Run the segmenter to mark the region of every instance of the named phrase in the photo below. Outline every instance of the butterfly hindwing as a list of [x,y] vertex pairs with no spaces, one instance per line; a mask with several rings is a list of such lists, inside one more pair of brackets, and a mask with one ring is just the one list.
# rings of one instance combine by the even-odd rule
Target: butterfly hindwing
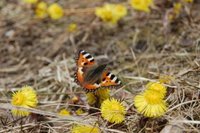
[[117,86],[121,85],[121,81],[116,77],[118,76],[116,76],[110,72],[105,71],[102,75],[102,80],[101,85],[102,87]]
[[96,83],[92,84],[84,84],[83,86],[84,90],[88,92],[95,91],[100,87],[100,84]]
[[79,67],[76,74],[76,82],[86,90],[84,91],[90,92],[88,91],[93,91],[98,90],[96,89],[100,87],[100,83],[94,82],[90,82],[85,80],[85,76],[83,68]]

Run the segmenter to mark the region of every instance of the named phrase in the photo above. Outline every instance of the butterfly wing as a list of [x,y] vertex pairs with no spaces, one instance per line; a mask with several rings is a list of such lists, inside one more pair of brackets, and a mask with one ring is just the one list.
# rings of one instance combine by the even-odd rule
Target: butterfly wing
[[77,66],[79,67],[83,67],[90,66],[94,65],[95,62],[93,57],[87,52],[83,50],[80,50],[78,54],[78,57],[76,58]]
[[[91,76],[87,76],[89,75],[87,73],[89,72],[88,69],[92,68],[95,64],[94,58],[87,52],[83,50],[80,50],[78,54],[78,56],[76,60],[77,64],[77,70],[75,74],[75,81],[80,85],[87,91],[93,91],[100,87],[100,84],[96,83],[91,83],[87,81]],[[85,79],[86,78],[86,81]]]
[[100,84],[102,87],[118,86],[122,85],[121,84],[121,81],[116,77],[118,76],[116,76],[110,72],[105,71],[102,75],[102,80]]

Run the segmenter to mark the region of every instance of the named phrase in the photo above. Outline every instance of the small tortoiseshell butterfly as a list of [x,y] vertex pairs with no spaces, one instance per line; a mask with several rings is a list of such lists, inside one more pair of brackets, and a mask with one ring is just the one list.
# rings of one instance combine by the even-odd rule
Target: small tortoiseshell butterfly
[[78,54],[78,56],[76,60],[77,65],[77,69],[75,75],[75,81],[87,91],[94,91],[101,87],[106,87],[117,86],[121,85],[121,81],[113,74],[112,73],[105,70],[106,66],[106,64],[98,65],[95,62],[94,58],[87,52],[83,50],[80,50]]

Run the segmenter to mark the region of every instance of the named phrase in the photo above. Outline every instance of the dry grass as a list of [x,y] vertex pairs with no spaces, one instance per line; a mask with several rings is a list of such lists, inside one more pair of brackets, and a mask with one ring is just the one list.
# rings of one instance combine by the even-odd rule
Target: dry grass
[[[98,123],[103,132],[121,133],[144,132],[164,132],[164,129],[169,131],[195,133],[200,131],[200,37],[200,16],[197,9],[200,9],[200,5],[197,1],[193,6],[190,15],[184,15],[180,18],[174,24],[167,27],[163,27],[163,12],[154,11],[149,15],[142,14],[138,15],[133,11],[122,21],[115,27],[107,27],[94,17],[91,8],[98,5],[102,5],[103,1],[95,2],[86,0],[81,1],[67,0],[69,1],[61,0],[58,2],[67,9],[73,9],[66,17],[58,21],[53,21],[48,19],[42,20],[33,19],[33,13],[28,6],[18,1],[6,0],[0,0],[0,34],[1,38],[0,43],[0,133],[9,132],[70,132],[71,126],[75,123],[83,123],[88,124],[92,122]],[[119,90],[112,89],[112,96],[117,98],[122,99],[127,108],[127,113],[125,123],[118,125],[114,125],[106,122],[100,117],[99,109],[89,106],[85,99],[85,92],[74,81],[73,76],[75,68],[74,54],[80,49],[84,49],[92,54],[100,62],[105,60],[109,60],[109,68],[120,77],[124,84]],[[145,118],[138,114],[133,104],[133,97],[144,89],[145,84],[149,81],[155,80],[164,75],[171,75],[174,79],[171,84],[167,84],[168,90],[167,101],[169,104],[169,109],[163,117],[152,119]],[[31,85],[37,90],[39,101],[39,106],[35,109],[29,109],[34,114],[28,117],[19,118],[13,117],[9,110],[16,107],[10,106],[11,93],[24,85]],[[72,34],[66,33],[66,26],[72,22],[76,22],[79,27],[78,31]],[[75,115],[67,117],[60,117],[57,113],[60,109],[66,107]],[[92,107],[97,113],[88,113],[78,116],[73,112],[80,107],[87,113]],[[77,104],[73,104],[71,100],[73,96],[77,96],[81,99]],[[77,13],[74,8],[78,8]]]

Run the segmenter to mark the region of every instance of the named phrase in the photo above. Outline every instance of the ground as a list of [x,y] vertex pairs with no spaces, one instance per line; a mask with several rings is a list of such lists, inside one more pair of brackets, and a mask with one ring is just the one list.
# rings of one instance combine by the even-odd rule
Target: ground
[[[200,132],[200,30],[200,17],[199,12],[200,4],[197,0],[192,3],[187,5],[178,17],[171,22],[169,22],[164,19],[166,12],[172,8],[172,4],[161,2],[157,2],[151,13],[145,13],[133,10],[131,6],[125,1],[101,1],[84,0],[80,1],[76,0],[59,0],[58,3],[64,8],[66,16],[59,20],[51,20],[50,18],[40,19],[35,18],[33,10],[34,6],[24,3],[19,0],[0,0],[0,91],[0,99],[2,106],[0,106],[0,132],[40,132],[44,131],[55,132],[69,132],[73,124],[89,120],[96,121],[100,125],[104,132],[125,132],[129,133],[136,132],[166,132],[165,130],[177,132]],[[75,58],[77,53],[81,48],[92,54],[99,64],[103,63],[107,64],[109,70],[116,74],[123,83],[121,88],[111,89],[111,95],[116,98],[121,100],[127,109],[126,119],[124,123],[117,125],[113,125],[104,121],[101,117],[99,112],[92,113],[88,113],[89,107],[86,101],[85,91],[78,85],[74,81],[74,75],[76,68]],[[133,104],[133,100],[134,96],[141,92],[149,81],[154,81],[165,75],[172,77],[171,83],[166,85],[168,90],[166,98],[169,108],[164,116],[157,118],[146,118],[139,114]],[[13,117],[9,110],[13,108],[10,105],[12,93],[25,85],[30,85],[37,91],[38,95],[39,104],[34,115],[27,117]],[[107,25],[94,15],[93,9],[98,6],[102,6],[106,2],[113,2],[118,3],[122,2],[127,6],[129,11],[127,16],[121,20],[115,25]],[[65,107],[72,111],[72,118],[62,119],[56,115],[59,110]],[[76,23],[78,28],[75,32],[71,33],[67,31],[67,26],[72,23]],[[77,107],[81,107],[86,113],[86,115],[78,116],[73,113]],[[71,100],[75,95],[81,99],[78,104],[71,103]],[[48,3],[56,2],[51,0]]]

